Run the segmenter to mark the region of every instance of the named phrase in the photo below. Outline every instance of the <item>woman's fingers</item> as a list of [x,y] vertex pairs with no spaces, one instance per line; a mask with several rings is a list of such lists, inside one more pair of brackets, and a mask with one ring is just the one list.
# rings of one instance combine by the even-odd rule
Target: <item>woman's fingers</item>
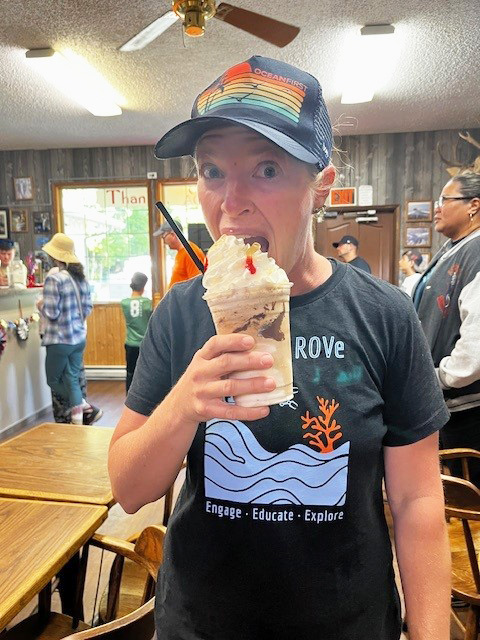
[[197,353],[206,360],[210,360],[217,357],[223,353],[230,352],[238,352],[251,350],[254,347],[255,341],[253,337],[245,334],[228,334],[224,335],[216,335],[209,339],[205,344]]
[[208,377],[213,378],[227,376],[233,372],[240,371],[259,370],[259,374],[263,370],[271,368],[273,364],[273,359],[271,355],[267,353],[255,351],[249,351],[245,352],[227,352],[220,355],[206,363],[206,371],[208,371]]
[[[214,336],[197,352],[182,379],[181,386],[188,390],[189,404],[195,421],[201,422],[214,418],[237,420],[258,420],[268,415],[270,410],[266,407],[245,408],[224,401],[225,397],[271,392],[276,386],[275,380],[268,376],[268,370],[273,364],[273,359],[270,354],[254,350],[255,341],[252,337],[244,334],[230,334],[221,336]],[[231,378],[234,372],[253,372],[252,377],[242,378]]]
[[229,378],[212,382],[205,386],[204,395],[205,399],[223,398],[233,396],[271,392],[276,388],[276,383],[273,378],[265,377],[253,377],[244,379]]
[[212,400],[206,403],[202,413],[204,417],[201,421],[207,421],[211,419],[241,420],[242,421],[252,421],[261,419],[269,415],[270,411],[270,407],[267,406],[246,408],[217,399],[218,400]]

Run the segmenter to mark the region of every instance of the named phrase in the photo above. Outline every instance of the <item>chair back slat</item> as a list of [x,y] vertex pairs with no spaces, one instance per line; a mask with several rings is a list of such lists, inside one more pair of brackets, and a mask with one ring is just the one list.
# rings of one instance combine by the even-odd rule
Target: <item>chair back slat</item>
[[133,612],[123,617],[98,627],[76,633],[63,639],[66,640],[151,640],[154,634],[155,629],[154,616],[154,600],[153,598],[140,608]]
[[469,481],[451,476],[442,475],[443,486],[444,490],[446,508],[445,509],[447,516],[462,518],[467,518],[473,520],[480,520],[480,491]]
[[152,525],[147,527],[142,531],[135,544],[135,551],[146,563],[149,572],[152,578],[156,581],[159,567],[163,560],[163,545],[166,532],[166,527],[159,525]]
[[[470,482],[461,478],[454,477],[446,475],[441,475],[445,497],[445,515],[455,517],[461,519],[462,523],[464,541],[467,549],[471,575],[472,575],[475,586],[476,594],[471,594],[473,598],[480,596],[480,573],[477,555],[470,525],[469,520],[473,520],[480,521],[480,491]],[[453,554],[453,569],[455,573],[455,557]],[[468,572],[468,564],[465,568]]]
[[480,574],[477,555],[469,523],[467,519],[463,519],[462,522],[465,539],[472,573],[474,580],[477,592],[480,593]]

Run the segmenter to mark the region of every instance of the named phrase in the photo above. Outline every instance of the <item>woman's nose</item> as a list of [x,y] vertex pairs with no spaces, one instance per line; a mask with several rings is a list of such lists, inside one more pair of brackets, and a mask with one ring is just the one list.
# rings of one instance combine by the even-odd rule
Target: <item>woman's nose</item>
[[226,181],[223,201],[221,206],[223,213],[231,217],[237,216],[252,212],[254,207],[252,201],[250,200],[248,188],[244,181],[237,179],[231,179]]

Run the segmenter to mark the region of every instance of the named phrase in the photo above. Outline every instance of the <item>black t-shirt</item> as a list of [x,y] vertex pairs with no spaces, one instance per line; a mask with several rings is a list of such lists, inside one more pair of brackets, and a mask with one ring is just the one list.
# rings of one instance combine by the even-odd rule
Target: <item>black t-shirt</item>
[[[295,395],[293,400],[272,407],[268,418],[252,422],[213,420],[200,424],[188,455],[186,479],[168,526],[164,558],[157,587],[156,612],[157,634],[163,640],[248,640],[273,637],[279,640],[397,640],[400,635],[400,612],[394,579],[391,550],[382,501],[383,446],[401,446],[420,440],[440,428],[448,418],[425,339],[410,299],[395,287],[341,263],[334,262],[334,273],[324,284],[307,294],[291,298],[291,321]],[[152,316],[126,403],[132,410],[148,415],[182,374],[194,354],[215,331],[205,302],[200,278],[173,287]]]
[[351,264],[350,265],[367,272],[367,273],[371,273],[371,269],[368,263],[362,258],[358,256],[352,260],[347,264]]

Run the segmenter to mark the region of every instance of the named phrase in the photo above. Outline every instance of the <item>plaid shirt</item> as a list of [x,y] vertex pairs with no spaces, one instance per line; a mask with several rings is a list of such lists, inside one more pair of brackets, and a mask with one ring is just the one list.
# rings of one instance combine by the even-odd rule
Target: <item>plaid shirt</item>
[[[44,284],[42,313],[44,320],[44,330],[42,342],[43,346],[55,344],[78,344],[86,340],[86,323],[82,320],[78,305],[76,293],[71,278],[67,273],[61,271],[47,277]],[[91,312],[93,307],[88,284],[86,280],[80,281],[76,280],[82,306],[83,315],[85,319]]]

